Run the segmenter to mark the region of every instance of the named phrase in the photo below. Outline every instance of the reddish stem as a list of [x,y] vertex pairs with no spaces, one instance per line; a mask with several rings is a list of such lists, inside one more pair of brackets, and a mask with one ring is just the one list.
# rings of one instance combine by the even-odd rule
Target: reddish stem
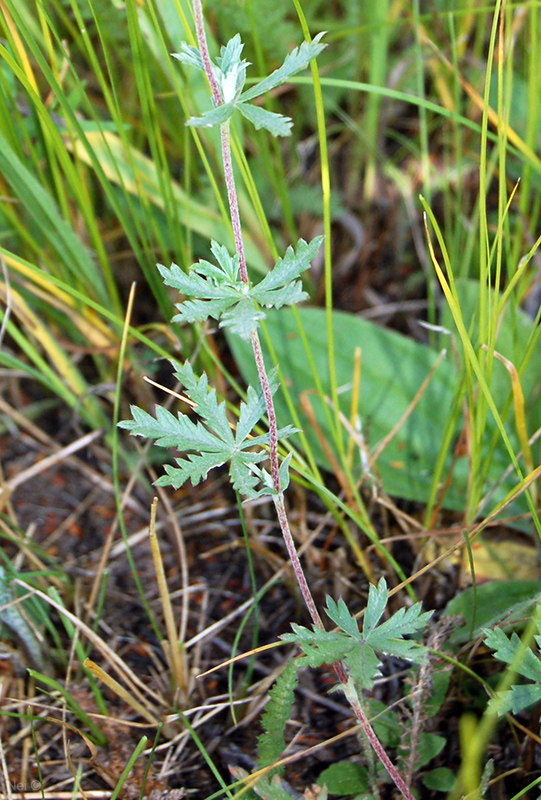
[[[265,403],[269,426],[269,442],[271,473],[272,481],[275,493],[273,497],[281,530],[292,566],[302,595],[314,625],[320,629],[324,627],[305,576],[290,529],[282,491],[280,486],[277,425],[275,409],[257,330],[251,331],[251,344]],[[415,800],[412,794],[389,758],[371,726],[361,705],[356,689],[348,678],[344,666],[339,660],[332,665],[346,696],[373,749],[395,784],[406,800]],[[229,120],[220,125],[222,157],[236,251],[239,257],[240,276],[243,283],[249,283],[231,153]],[[219,88],[212,71],[204,27],[201,0],[193,0],[197,37],[202,60],[215,104],[220,105],[222,100]]]
[[220,105],[222,101],[221,93],[213,73],[211,61],[208,49],[204,25],[203,13],[201,0],[193,0],[193,5],[196,29],[196,35],[200,53],[205,71],[206,76],[209,83],[213,99],[216,106]]

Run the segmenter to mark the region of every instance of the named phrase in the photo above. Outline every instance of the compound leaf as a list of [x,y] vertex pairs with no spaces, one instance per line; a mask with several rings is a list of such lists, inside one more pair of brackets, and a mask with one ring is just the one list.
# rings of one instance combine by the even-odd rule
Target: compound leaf
[[281,636],[284,640],[297,643],[305,654],[308,662],[312,667],[338,660],[344,660],[354,681],[360,688],[370,689],[379,674],[380,659],[378,653],[393,655],[412,661],[420,662],[425,656],[425,648],[414,641],[404,639],[404,636],[412,634],[425,627],[433,612],[422,613],[420,602],[407,609],[401,609],[380,625],[377,625],[387,607],[388,595],[386,583],[382,577],[377,587],[371,585],[364,617],[364,623],[362,633],[355,619],[342,599],[337,602],[327,597],[327,613],[341,630],[328,632],[317,628],[312,631],[297,625],[293,626],[294,633]]
[[[228,120],[236,109],[257,128],[264,128],[276,136],[287,136],[291,134],[292,119],[272,112],[246,102],[281,85],[291,76],[307,67],[311,60],[319,54],[325,46],[319,42],[324,33],[320,33],[310,43],[304,42],[286,57],[282,66],[258,84],[243,92],[249,62],[241,58],[243,45],[238,34],[229,41],[226,46],[221,48],[221,54],[211,66],[213,75],[218,85],[223,103],[199,116],[190,118],[187,122],[188,126],[209,127],[222,124]],[[199,70],[205,70],[200,53],[193,47],[183,43],[181,47],[181,52],[173,54],[176,59]]]
[[[180,413],[176,416],[160,406],[156,406],[156,418],[137,407],[132,405],[132,420],[122,421],[119,426],[128,430],[134,435],[155,439],[160,446],[177,448],[186,455],[176,459],[176,466],[167,465],[163,476],[158,479],[157,485],[178,488],[188,479],[195,485],[205,478],[210,470],[229,462],[229,475],[235,490],[250,498],[273,494],[275,490],[269,475],[257,465],[268,458],[269,433],[252,437],[251,432],[265,412],[265,403],[261,388],[258,392],[249,386],[246,402],[241,403],[239,422],[234,433],[227,417],[225,402],[218,402],[215,389],[210,387],[206,373],[197,378],[189,361],[184,364],[172,361],[176,378],[185,386],[185,393],[194,405],[195,411],[202,421],[194,422],[188,415]],[[280,479],[283,486],[287,485],[290,456],[280,466]],[[279,440],[298,432],[291,425],[277,431]],[[270,389],[272,393],[278,388],[274,369],[269,376]]]
[[159,264],[159,270],[166,284],[178,290],[188,299],[176,306],[179,312],[173,319],[179,322],[204,322],[210,317],[218,321],[221,327],[226,327],[244,339],[249,339],[252,332],[266,315],[257,305],[280,308],[285,304],[292,305],[307,298],[300,281],[296,280],[310,265],[321,244],[323,237],[317,237],[309,243],[301,239],[295,248],[289,246],[284,256],[278,260],[273,270],[254,286],[241,280],[238,254],[232,257],[224,247],[212,241],[211,250],[216,259],[216,264],[203,260],[193,265],[189,273],[184,273],[175,263],[169,268]]

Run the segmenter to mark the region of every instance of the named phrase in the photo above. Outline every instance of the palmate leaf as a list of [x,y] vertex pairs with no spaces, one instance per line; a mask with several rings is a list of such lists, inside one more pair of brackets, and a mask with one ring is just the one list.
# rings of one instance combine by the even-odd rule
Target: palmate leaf
[[[291,134],[292,119],[267,110],[247,102],[283,84],[293,75],[307,67],[312,59],[316,57],[325,47],[320,41],[324,33],[320,33],[310,43],[304,42],[285,58],[283,65],[262,81],[243,93],[248,62],[241,58],[243,45],[238,34],[229,41],[226,46],[221,48],[221,54],[211,66],[213,75],[218,85],[222,103],[198,117],[191,117],[186,123],[191,126],[208,127],[225,123],[236,109],[258,129],[263,128],[275,136],[287,136]],[[181,47],[181,52],[172,54],[178,61],[204,71],[203,63],[199,52],[193,47],[183,43]]]
[[[160,406],[156,406],[156,418],[136,406],[131,406],[132,420],[120,422],[118,426],[130,431],[132,435],[155,439],[159,446],[178,449],[185,455],[176,459],[176,466],[166,465],[165,474],[158,479],[155,485],[179,488],[189,479],[194,486],[206,478],[210,470],[229,463],[229,473],[233,488],[249,499],[271,494],[275,491],[269,475],[258,465],[268,458],[269,433],[251,437],[251,431],[265,413],[265,404],[262,392],[249,387],[246,402],[241,403],[239,421],[235,432],[228,421],[225,402],[218,402],[215,390],[209,386],[206,374],[197,378],[190,363],[180,364],[173,360],[175,375],[185,388],[185,393],[193,403],[200,420],[195,422],[187,415],[179,412],[176,416]],[[284,488],[287,484],[290,456],[280,465],[280,478]],[[291,425],[278,430],[279,441],[297,431]],[[276,369],[269,374],[270,389],[273,394],[277,390]]]
[[407,609],[401,609],[384,622],[378,625],[387,606],[388,594],[386,583],[382,577],[377,587],[371,585],[362,630],[342,599],[337,602],[327,597],[327,614],[340,630],[328,632],[318,629],[310,630],[293,625],[294,633],[283,636],[286,641],[297,643],[305,654],[308,665],[317,666],[340,659],[345,662],[356,685],[363,689],[370,689],[379,674],[380,660],[378,653],[395,656],[416,662],[423,661],[426,652],[425,648],[414,641],[402,638],[423,629],[433,612],[422,612],[420,602]]
[[280,308],[284,305],[293,305],[307,298],[299,277],[304,270],[308,269],[324,238],[320,236],[308,243],[301,239],[295,248],[289,246],[284,256],[278,260],[274,268],[255,286],[241,281],[238,255],[231,256],[225,247],[212,242],[211,249],[217,264],[202,260],[192,266],[188,275],[174,263],[168,268],[162,265],[157,265],[166,284],[176,289],[188,299],[177,305],[178,312],[173,321],[192,323],[206,321],[209,317],[219,321],[221,327],[226,327],[244,339],[249,339],[251,333],[265,316],[259,305]]

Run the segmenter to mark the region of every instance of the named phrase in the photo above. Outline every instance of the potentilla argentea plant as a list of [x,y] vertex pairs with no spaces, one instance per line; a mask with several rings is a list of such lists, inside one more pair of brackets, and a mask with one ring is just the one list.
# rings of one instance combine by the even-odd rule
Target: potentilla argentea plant
[[[378,660],[373,650],[402,654],[414,661],[422,657],[422,647],[402,640],[401,634],[419,630],[427,618],[417,606],[370,630],[360,631],[342,602],[328,601],[327,614],[342,628],[338,634],[326,633],[302,568],[289,527],[283,494],[289,483],[289,456],[279,463],[278,442],[296,431],[292,426],[277,428],[273,397],[277,387],[275,372],[267,373],[257,329],[265,315],[264,309],[294,304],[306,299],[299,276],[309,267],[322,242],[322,237],[292,246],[261,281],[253,286],[248,275],[231,154],[230,119],[238,111],[247,121],[278,136],[290,135],[293,120],[251,104],[252,100],[286,82],[290,76],[304,69],[322,51],[321,34],[292,51],[279,69],[248,90],[244,90],[248,62],[241,58],[243,46],[238,34],[227,43],[214,63],[210,60],[204,27],[201,0],[193,0],[198,49],[184,43],[175,57],[185,65],[203,71],[209,83],[214,107],[199,117],[190,118],[186,124],[198,127],[220,126],[222,159],[235,245],[235,254],[213,241],[210,248],[214,261],[203,260],[192,266],[188,274],[174,264],[170,267],[158,266],[166,284],[178,290],[184,299],[179,305],[175,321],[193,323],[212,319],[251,343],[260,383],[258,390],[249,387],[234,431],[227,418],[224,402],[219,402],[205,375],[196,378],[190,363],[172,365],[200,419],[196,422],[186,414],[173,414],[158,405],[155,417],[136,407],[131,407],[133,419],[119,424],[135,435],[154,439],[159,446],[178,449],[185,455],[177,459],[177,467],[168,466],[157,484],[178,487],[189,479],[196,486],[213,468],[227,464],[233,487],[247,499],[268,495],[272,499],[294,572],[314,626],[314,632],[296,626],[289,638],[301,647],[309,664],[332,663],[341,687],[376,754],[405,798],[413,800],[413,795],[383,749],[364,712],[358,692],[370,685],[377,671]],[[371,592],[368,613],[378,622],[387,607],[387,591],[384,583]],[[252,436],[252,430],[266,413],[269,433]],[[407,619],[409,626],[406,632],[402,625]],[[357,662],[365,658],[364,667]]]

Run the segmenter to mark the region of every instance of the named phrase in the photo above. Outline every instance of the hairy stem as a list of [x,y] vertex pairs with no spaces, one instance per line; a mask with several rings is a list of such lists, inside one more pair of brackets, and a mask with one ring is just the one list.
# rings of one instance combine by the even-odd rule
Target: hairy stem
[[[275,409],[258,333],[255,328],[251,333],[251,343],[260,383],[264,397],[269,426],[269,453],[274,494],[273,498],[280,527],[297,582],[313,623],[317,627],[323,629],[324,625],[319,614],[298,555],[289,525],[283,494],[280,483],[277,426]],[[414,800],[413,796],[388,756],[376,735],[363,709],[353,682],[347,675],[344,665],[339,661],[335,661],[333,667],[344,693],[370,744],[393,781],[406,800]],[[238,254],[241,280],[245,283],[249,281],[246,263],[237,195],[232,162],[230,136],[230,124],[228,120],[220,126],[222,158],[236,252]],[[205,34],[201,0],[193,0],[197,38],[203,63],[215,105],[220,105],[222,101],[221,94],[212,70]]]

